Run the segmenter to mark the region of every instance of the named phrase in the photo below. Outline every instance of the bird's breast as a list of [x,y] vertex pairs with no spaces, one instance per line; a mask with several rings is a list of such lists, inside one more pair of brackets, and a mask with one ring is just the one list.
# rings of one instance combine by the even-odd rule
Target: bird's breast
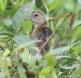
[[31,35],[32,39],[37,40],[39,40],[40,32],[38,30],[34,29]]

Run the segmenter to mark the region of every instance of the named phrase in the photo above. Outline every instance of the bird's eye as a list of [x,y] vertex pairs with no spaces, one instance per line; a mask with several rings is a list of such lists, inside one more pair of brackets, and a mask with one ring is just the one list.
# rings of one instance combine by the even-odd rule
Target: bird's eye
[[33,15],[36,17],[38,17],[38,14]]

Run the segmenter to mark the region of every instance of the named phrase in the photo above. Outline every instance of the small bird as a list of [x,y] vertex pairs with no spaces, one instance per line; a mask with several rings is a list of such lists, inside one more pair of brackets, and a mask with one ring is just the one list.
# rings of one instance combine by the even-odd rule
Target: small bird
[[[41,11],[35,10],[37,11],[33,11],[32,16],[32,21],[34,25],[34,28],[31,35],[32,39],[37,40],[41,41],[40,42],[36,42],[36,45],[40,51],[41,48],[47,40],[51,35],[53,31],[49,28],[48,28],[46,23],[44,22],[46,22],[44,13]],[[55,33],[54,37],[56,38],[56,42],[54,46],[54,48],[61,46],[60,45],[59,39],[57,35]],[[48,52],[50,47],[50,42],[49,42],[45,45],[44,49],[47,53]],[[42,51],[39,53],[43,54]]]

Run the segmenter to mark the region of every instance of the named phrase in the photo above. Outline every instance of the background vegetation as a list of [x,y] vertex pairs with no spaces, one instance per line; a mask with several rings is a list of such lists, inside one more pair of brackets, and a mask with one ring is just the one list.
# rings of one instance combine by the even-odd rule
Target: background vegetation
[[[0,0],[0,78],[81,78],[81,0],[40,0],[36,0],[36,2],[33,0],[34,1],[26,0]],[[27,19],[31,16],[31,14],[34,9],[39,10],[43,10],[41,11],[45,12],[46,18],[47,20],[61,16],[63,16],[72,12],[73,18],[72,20],[70,16],[69,15],[66,20],[66,17],[60,18],[62,19],[55,20],[49,23],[49,27],[54,31],[63,21],[63,24],[61,25],[56,33],[57,33],[60,39],[61,43],[62,44],[60,48],[53,49],[51,48],[49,52],[49,53],[46,54],[44,59],[42,61],[41,56],[37,55],[35,56],[31,56],[29,53],[29,49],[33,49],[36,50],[35,43],[37,41],[33,41],[30,37],[31,32],[33,27],[32,26],[32,21]]]

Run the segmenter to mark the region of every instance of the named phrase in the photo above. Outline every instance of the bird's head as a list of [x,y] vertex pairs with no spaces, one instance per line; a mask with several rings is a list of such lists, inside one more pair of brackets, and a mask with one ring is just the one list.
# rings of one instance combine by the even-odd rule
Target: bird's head
[[44,22],[45,24],[45,17],[43,12],[39,11],[34,11],[32,14],[32,21],[35,26],[36,27],[37,27],[43,24]]

